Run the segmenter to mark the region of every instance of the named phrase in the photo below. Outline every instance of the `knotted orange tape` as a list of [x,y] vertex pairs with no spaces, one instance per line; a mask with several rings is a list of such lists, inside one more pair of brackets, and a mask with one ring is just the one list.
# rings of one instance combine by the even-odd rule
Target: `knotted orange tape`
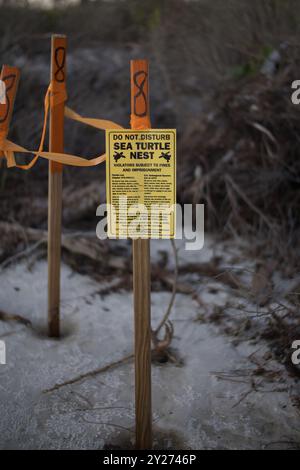
[[[55,83],[55,91],[52,83],[50,83],[45,96],[44,103],[44,118],[40,144],[37,151],[31,151],[6,139],[6,133],[0,130],[0,156],[5,156],[7,161],[7,167],[16,167],[23,170],[28,170],[34,166],[39,157],[66,165],[84,167],[95,166],[105,161],[106,154],[103,154],[90,160],[71,154],[48,152],[43,151],[48,119],[49,108],[67,100],[67,95],[64,86],[58,88]],[[114,129],[122,129],[123,127],[111,121],[93,118],[86,118],[65,106],[65,116],[70,119],[77,121],[101,130]],[[15,152],[35,154],[30,163],[25,165],[17,165],[15,158]]]

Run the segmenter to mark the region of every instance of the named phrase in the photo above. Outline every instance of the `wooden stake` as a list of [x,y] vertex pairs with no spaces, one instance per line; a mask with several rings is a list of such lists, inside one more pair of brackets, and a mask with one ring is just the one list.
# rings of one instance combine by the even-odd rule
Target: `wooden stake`
[[0,79],[5,83],[6,91],[5,104],[0,104],[0,130],[2,138],[6,138],[8,133],[11,119],[13,111],[14,103],[18,87],[20,75],[19,69],[16,67],[11,67],[7,65],[3,65],[1,72]]
[[[62,202],[62,175],[63,165],[55,162],[49,161],[48,211],[48,333],[50,337],[60,337],[60,320],[59,316],[60,302],[60,274],[61,252],[61,224]],[[51,73],[50,77],[52,85],[52,95],[60,91],[65,87],[66,71],[65,63],[66,59],[66,37],[61,35],[53,35],[51,45]],[[64,101],[53,106],[53,102],[50,106],[50,131],[49,150],[52,152],[63,152],[64,148]]]
[[[151,286],[150,273],[150,240],[146,239],[137,239],[133,241],[133,278],[135,345],[135,398],[136,420],[136,449],[152,449],[152,414],[151,381],[151,316],[150,293]],[[148,61],[142,60],[133,60],[131,63],[131,113],[134,118],[134,122],[138,123],[140,128],[144,125],[145,117],[149,116],[148,66]]]

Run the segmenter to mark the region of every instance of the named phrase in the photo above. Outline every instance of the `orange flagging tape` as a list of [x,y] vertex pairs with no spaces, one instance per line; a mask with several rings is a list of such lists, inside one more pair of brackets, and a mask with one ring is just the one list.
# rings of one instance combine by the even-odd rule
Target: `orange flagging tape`
[[[53,87],[51,83],[50,83],[44,99],[44,119],[42,133],[39,147],[37,151],[32,151],[18,145],[10,141],[0,131],[0,156],[5,156],[6,158],[8,167],[16,167],[24,170],[28,170],[34,166],[39,157],[66,165],[84,167],[95,166],[105,161],[106,155],[104,154],[89,160],[75,155],[62,153],[47,152],[43,151],[49,112],[49,108],[67,100],[67,95],[63,86],[61,90],[57,90],[57,83],[55,92],[52,91]],[[100,119],[83,117],[68,107],[65,107],[65,116],[70,119],[77,121],[101,130],[112,129],[122,129],[123,127],[111,121]],[[15,158],[15,152],[30,154],[35,154],[30,163],[25,165],[17,165]]]

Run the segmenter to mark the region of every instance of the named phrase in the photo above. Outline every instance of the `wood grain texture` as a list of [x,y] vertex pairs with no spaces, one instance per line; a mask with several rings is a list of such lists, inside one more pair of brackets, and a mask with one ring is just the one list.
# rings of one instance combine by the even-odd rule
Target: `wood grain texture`
[[[60,275],[61,253],[61,224],[62,202],[62,164],[49,161],[48,209],[48,333],[50,337],[60,337]],[[65,85],[66,70],[65,64],[66,44],[66,36],[53,35],[51,46],[51,71],[50,78],[53,85],[52,93],[55,93],[55,86],[58,82],[60,87],[62,83]],[[50,107],[50,123],[49,150],[53,152],[63,152],[64,148],[64,102]]]
[[[151,315],[150,292],[151,287],[150,270],[150,241],[145,239],[137,239],[133,241],[133,284],[134,306],[134,327],[135,349],[135,398],[136,420],[136,449],[152,449],[152,401],[151,378]],[[135,122],[139,117],[143,119],[145,112],[149,116],[148,60],[133,60],[131,63],[131,114],[135,114]],[[142,91],[137,85],[137,77],[146,78]]]

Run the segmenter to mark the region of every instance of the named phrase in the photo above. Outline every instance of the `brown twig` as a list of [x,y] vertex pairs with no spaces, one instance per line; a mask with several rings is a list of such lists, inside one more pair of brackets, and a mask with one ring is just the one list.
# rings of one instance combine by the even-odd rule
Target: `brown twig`
[[57,390],[65,386],[74,384],[83,380],[94,377],[111,369],[125,363],[130,360],[133,359],[134,355],[130,354],[130,355],[126,356],[103,367],[96,369],[95,369],[84,374],[82,374],[74,378],[59,384],[56,384],[52,387],[48,389],[42,390],[44,394],[52,392]]
[[174,269],[174,278],[173,283],[172,292],[169,304],[165,313],[162,319],[157,327],[152,333],[157,339],[157,337],[161,329],[166,323],[169,318],[175,299],[177,291],[178,273],[178,250],[175,243],[173,239],[170,239],[174,255],[175,268]]

